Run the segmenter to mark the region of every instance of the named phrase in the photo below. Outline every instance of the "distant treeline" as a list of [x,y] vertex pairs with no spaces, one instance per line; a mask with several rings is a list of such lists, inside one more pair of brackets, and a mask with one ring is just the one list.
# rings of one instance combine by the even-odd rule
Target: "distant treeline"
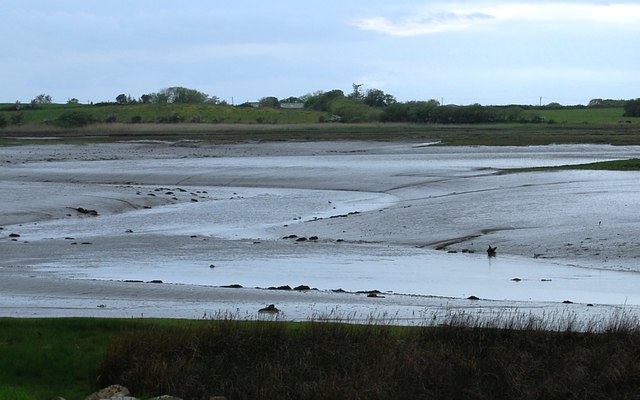
[[[154,122],[161,123],[200,122],[255,123],[341,122],[399,122],[445,124],[512,123],[555,123],[553,119],[543,117],[540,112],[552,110],[570,110],[615,108],[624,109],[624,113],[618,117],[640,117],[640,99],[630,100],[593,99],[586,105],[564,106],[558,103],[537,106],[529,105],[484,106],[479,104],[465,105],[441,104],[438,100],[398,102],[394,96],[377,89],[362,90],[362,85],[354,84],[352,92],[346,95],[342,90],[319,91],[301,96],[282,99],[272,96],[264,97],[258,101],[231,106],[218,98],[193,89],[178,87],[165,88],[155,93],[144,94],[138,99],[120,93],[113,102],[104,102],[88,105],[81,105],[76,98],[67,101],[66,105],[54,104],[51,95],[40,94],[28,104],[18,102],[0,107],[0,126],[40,123],[69,127],[76,127],[96,123],[145,123]],[[24,112],[45,109],[51,112],[38,114],[39,121],[35,115],[26,118]],[[152,111],[145,111],[145,105],[152,107]],[[185,112],[194,114],[186,117]],[[135,115],[132,110],[131,106],[135,107]]]

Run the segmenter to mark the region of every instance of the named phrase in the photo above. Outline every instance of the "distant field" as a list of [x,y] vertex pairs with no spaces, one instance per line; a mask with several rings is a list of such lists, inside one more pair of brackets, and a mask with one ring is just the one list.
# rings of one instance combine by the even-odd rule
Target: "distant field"
[[638,118],[629,118],[623,117],[624,111],[622,108],[563,108],[559,109],[552,109],[530,110],[526,112],[530,114],[534,113],[542,117],[544,121],[552,121],[556,123],[580,124],[584,123],[589,124],[603,124],[626,123],[626,121],[638,122]]
[[[515,146],[578,143],[626,145],[640,145],[640,118],[622,118],[622,108],[595,108],[537,109],[525,111],[542,117],[542,123],[443,124],[381,123],[318,123],[329,119],[327,113],[306,110],[260,109],[214,105],[75,105],[45,105],[40,108],[8,111],[12,104],[0,104],[0,114],[8,123],[0,131],[0,146],[33,143],[84,143],[129,140],[199,140],[214,143],[234,143],[250,141],[286,141],[366,140],[427,142],[438,141],[445,145],[511,145]],[[75,112],[90,116],[92,122],[82,127],[59,127],[55,123],[62,113]],[[21,124],[15,124],[12,119],[16,114],[21,114]],[[53,137],[57,139],[44,140]]]
[[[175,123],[180,122],[205,123],[278,124],[317,123],[326,113],[304,110],[291,110],[268,108],[235,107],[222,105],[188,104],[155,105],[151,104],[105,105],[71,105],[50,104],[40,106],[35,109],[25,108],[19,111],[0,111],[9,122],[12,114],[21,113],[23,119],[22,123],[28,125],[44,125],[55,122],[60,115],[65,112],[81,112],[89,115],[98,123],[131,123],[135,121],[141,123],[154,123],[158,122]],[[0,104],[0,110],[15,106],[12,104]]]

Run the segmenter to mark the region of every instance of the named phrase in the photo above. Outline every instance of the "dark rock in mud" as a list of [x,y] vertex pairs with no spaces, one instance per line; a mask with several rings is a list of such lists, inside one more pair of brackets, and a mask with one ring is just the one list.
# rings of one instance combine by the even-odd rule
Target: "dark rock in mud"
[[279,313],[280,309],[276,308],[274,304],[271,304],[266,307],[262,308],[257,311],[260,313]]
[[279,290],[286,291],[290,291],[293,289],[288,285],[282,285],[284,286],[273,287],[269,287],[268,290]]
[[91,216],[98,216],[98,212],[96,210],[81,208],[83,207],[78,207],[80,208],[74,208],[78,213]]

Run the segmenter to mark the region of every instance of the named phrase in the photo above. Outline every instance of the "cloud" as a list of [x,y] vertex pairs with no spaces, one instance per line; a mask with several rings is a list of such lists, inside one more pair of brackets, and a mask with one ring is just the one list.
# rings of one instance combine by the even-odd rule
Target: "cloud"
[[571,23],[604,25],[617,27],[624,26],[636,28],[640,27],[640,4],[600,4],[557,2],[492,4],[486,2],[473,5],[457,5],[437,4],[413,10],[410,16],[393,19],[382,16],[378,16],[353,20],[350,24],[361,30],[370,31],[393,36],[416,36],[455,31],[462,31],[475,29],[490,24],[517,22],[526,23]]

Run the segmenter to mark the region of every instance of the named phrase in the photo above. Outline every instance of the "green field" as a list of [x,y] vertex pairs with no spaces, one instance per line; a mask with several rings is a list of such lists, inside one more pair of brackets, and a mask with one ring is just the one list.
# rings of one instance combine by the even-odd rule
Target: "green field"
[[606,124],[627,123],[626,121],[633,123],[637,123],[639,118],[631,118],[623,117],[624,111],[622,108],[572,108],[567,107],[556,109],[538,109],[526,111],[529,114],[536,114],[543,118],[543,121],[547,122],[551,121],[555,123],[566,124]]
[[81,399],[99,388],[117,383],[128,387],[136,397],[148,397],[166,394],[197,400],[223,395],[230,399],[310,399],[413,398],[452,399],[633,398],[640,386],[640,330],[637,320],[618,314],[603,323],[596,322],[583,333],[575,332],[572,317],[545,320],[524,316],[496,325],[474,321],[471,315],[455,315],[442,326],[406,327],[318,322],[294,323],[222,320],[210,321],[115,319],[20,319],[0,318],[0,399],[48,400],[60,395],[69,400]]
[[[44,104],[35,108],[25,107],[19,111],[0,111],[0,115],[4,116],[7,121],[11,121],[12,115],[21,114],[23,125],[53,125],[64,112],[74,112],[86,114],[96,123],[131,123],[135,120],[139,123],[198,123],[213,124],[217,123],[240,124],[279,124],[317,123],[326,113],[304,110],[290,110],[270,108],[233,107],[224,105],[186,104],[156,105],[152,104],[102,105],[76,105]],[[9,104],[0,104],[0,110],[6,109],[15,105]]]
[[[34,109],[26,108],[20,111],[5,111],[15,104],[0,105],[0,115],[6,122],[6,126],[0,129],[0,145],[13,145],[29,143],[84,143],[150,139],[165,140],[199,140],[214,143],[234,143],[250,141],[280,141],[361,140],[392,141],[438,141],[445,145],[543,145],[547,144],[588,143],[624,145],[640,145],[640,118],[622,118],[622,108],[583,108],[537,109],[525,111],[541,115],[543,123],[445,124],[385,123],[318,123],[329,118],[328,114],[319,111],[237,107],[218,105],[154,105],[148,104],[110,105],[43,105]],[[60,126],[57,122],[64,113],[88,118],[90,122],[80,127]],[[20,114],[20,123],[16,125],[14,116]],[[36,140],[52,137],[57,138],[53,140]]]

